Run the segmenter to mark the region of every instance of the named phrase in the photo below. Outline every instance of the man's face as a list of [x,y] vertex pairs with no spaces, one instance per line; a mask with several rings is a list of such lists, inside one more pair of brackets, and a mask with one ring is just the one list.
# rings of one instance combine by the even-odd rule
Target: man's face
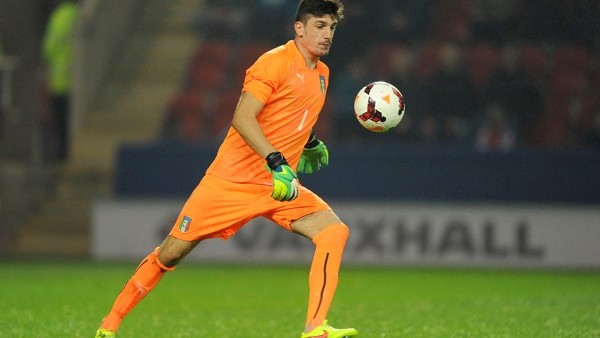
[[317,57],[321,57],[328,54],[338,22],[330,15],[325,15],[327,16],[319,17],[309,16],[309,17],[305,24],[297,21],[296,32],[300,39],[302,45],[308,52]]

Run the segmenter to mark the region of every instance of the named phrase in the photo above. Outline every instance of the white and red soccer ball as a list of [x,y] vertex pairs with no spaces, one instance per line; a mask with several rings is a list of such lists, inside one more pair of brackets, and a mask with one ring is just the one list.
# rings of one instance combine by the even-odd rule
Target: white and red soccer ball
[[402,120],[405,110],[404,96],[396,87],[386,82],[379,81],[368,84],[359,91],[354,102],[354,110],[356,117],[360,124],[368,130],[374,132],[384,132],[398,125]]

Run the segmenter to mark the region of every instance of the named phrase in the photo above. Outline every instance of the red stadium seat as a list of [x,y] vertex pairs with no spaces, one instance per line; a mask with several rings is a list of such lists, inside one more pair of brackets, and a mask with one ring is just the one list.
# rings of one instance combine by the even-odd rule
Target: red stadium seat
[[475,84],[480,85],[486,82],[491,74],[497,69],[500,57],[497,49],[491,45],[487,44],[480,44],[467,49],[466,61],[469,71]]
[[168,114],[171,114],[167,118],[174,121],[177,126],[177,136],[189,141],[192,141],[196,139],[200,136],[203,124],[204,124],[202,112],[205,104],[205,99],[201,91],[195,91],[191,89],[186,89],[179,92],[172,100],[167,108]]
[[190,72],[190,86],[197,88],[219,88],[224,82],[227,74],[227,70],[224,65],[214,64],[210,62],[196,62]]
[[223,43],[207,42],[199,45],[194,56],[194,62],[210,62],[214,64],[219,65],[228,62],[232,54],[229,44],[222,42]]
[[376,47],[372,53],[368,53],[370,58],[370,65],[378,76],[383,76],[387,75],[391,72],[392,64],[392,59],[396,54],[397,50],[402,47],[400,47],[396,44],[385,43]]
[[535,45],[526,45],[521,47],[521,57],[523,65],[525,69],[535,80],[539,81],[543,79],[546,73],[546,53],[542,47]]
[[273,48],[272,44],[270,45],[266,43],[259,42],[256,43],[240,46],[233,58],[233,62],[231,68],[232,73],[233,77],[232,82],[235,83],[242,83],[244,79],[246,69],[247,69],[264,53],[268,51]]
[[563,71],[588,72],[591,68],[592,58],[590,53],[584,47],[578,47],[566,46],[555,49],[552,62],[554,71]]
[[550,91],[550,95],[569,96],[581,90],[586,84],[586,74],[580,71],[566,70],[559,69],[553,72],[551,76],[550,83],[551,84]]
[[428,44],[421,47],[417,54],[416,67],[416,72],[419,77],[426,80],[431,79],[436,73],[438,71],[440,54],[441,47],[437,44]]
[[214,135],[218,134],[225,131],[230,125],[232,117],[240,97],[241,93],[239,89],[235,90],[231,90],[221,91],[215,94],[217,95],[215,102],[215,112],[211,113],[212,118],[211,125],[211,130]]

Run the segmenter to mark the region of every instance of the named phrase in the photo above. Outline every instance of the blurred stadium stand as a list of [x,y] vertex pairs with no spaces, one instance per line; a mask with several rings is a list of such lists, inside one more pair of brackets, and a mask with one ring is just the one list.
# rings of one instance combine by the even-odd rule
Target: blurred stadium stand
[[[381,1],[375,6],[359,1],[348,6],[348,16],[341,26],[330,56],[324,60],[333,68],[329,102],[339,102],[335,87],[361,88],[365,81],[384,80],[397,84],[407,97],[408,117],[415,126],[409,135],[402,127],[397,129],[395,143],[434,142],[443,145],[454,142],[463,145],[477,145],[477,131],[497,121],[486,114],[489,104],[496,104],[496,115],[501,114],[506,128],[514,131],[516,140],[509,148],[584,147],[597,147],[598,127],[590,121],[598,118],[600,85],[598,81],[598,51],[590,27],[581,30],[591,36],[572,39],[574,33],[567,27],[559,27],[545,35],[531,33],[527,12],[535,10],[528,5],[509,1],[500,5],[493,1],[432,1],[427,3],[425,14],[421,13],[414,1]],[[203,38],[188,66],[188,80],[184,82],[166,110],[164,137],[193,143],[213,140],[223,130],[214,130],[214,116],[227,120],[230,116],[230,111],[214,113],[214,103],[239,91],[243,72],[259,54],[282,42],[281,34],[271,37],[260,29],[247,29],[225,39],[214,30],[234,31],[240,26],[272,26],[286,32],[271,16],[261,17],[260,22],[252,21],[254,13],[281,12],[290,17],[294,8],[288,8],[281,2],[275,1],[242,6],[233,11],[223,1],[217,6],[198,9],[196,32]],[[556,7],[564,6],[590,10],[585,15],[586,24],[600,29],[600,20],[592,18],[599,10],[592,0],[573,5],[554,0],[548,12],[550,17],[557,16],[564,22],[571,22],[568,13],[558,13]],[[363,139],[371,135],[347,128],[326,128],[330,142],[344,142],[361,134]],[[334,104],[321,116],[341,126],[351,112],[348,105]],[[357,58],[361,59],[367,74],[366,78],[350,79],[351,83],[341,83]],[[451,135],[453,113],[443,108],[461,110],[458,122],[466,126],[461,135]],[[408,24],[413,13],[421,19],[419,39],[411,38],[407,32],[415,30]],[[378,21],[367,34],[357,29],[369,17],[378,17]],[[520,102],[505,99],[523,89],[512,84],[530,84]],[[469,83],[476,88],[474,93],[466,93],[458,83]],[[419,130],[432,122],[433,136]],[[211,20],[217,13],[222,13],[225,23]],[[453,108],[449,98],[456,99],[457,108]],[[357,34],[349,38],[345,29]],[[446,73],[451,66],[454,74]],[[361,9],[358,13],[351,6]]]
[[[24,122],[16,121],[10,128],[13,132],[3,137],[1,154],[3,216],[0,222],[0,234],[10,254],[25,255],[88,255],[90,216],[93,200],[110,194],[115,149],[121,142],[153,139],[160,128],[165,103],[181,80],[186,63],[198,41],[189,28],[189,16],[198,6],[198,1],[81,1],[82,13],[77,34],[77,48],[74,67],[74,77],[77,84],[74,93],[72,153],[67,163],[55,163],[52,153],[52,130],[45,130],[34,136],[34,128],[46,128],[41,112],[47,104],[38,92],[43,85],[43,67],[39,60],[39,45],[49,13],[59,1],[28,1],[26,7],[20,0],[0,2],[0,33],[7,53],[14,52],[20,59],[21,71],[30,70],[26,77],[21,74],[15,85],[15,96],[21,100],[15,106]],[[21,130],[31,135],[12,135]],[[33,151],[32,141],[41,138]],[[38,170],[47,176],[36,179]],[[33,155],[36,151],[44,153],[36,159]]]
[[[119,1],[82,0],[83,14],[77,35],[76,88],[74,92],[72,157],[60,166],[52,161],[51,133],[42,117],[45,106],[43,87],[43,65],[39,64],[39,44],[47,16],[58,0],[0,1],[0,41],[6,54],[14,55],[19,61],[15,73],[13,105],[1,111],[0,146],[0,236],[11,254],[58,254],[87,255],[91,206],[95,199],[132,195],[141,180],[148,196],[156,196],[169,181],[174,192],[165,195],[185,195],[192,187],[189,180],[200,176],[203,158],[212,152],[228,126],[241,87],[244,71],[260,54],[292,37],[289,21],[295,9],[295,1],[146,0]],[[392,153],[410,157],[423,152],[421,163],[438,156],[482,156],[479,160],[513,161],[515,171],[519,160],[541,158],[527,170],[542,168],[546,176],[563,179],[556,184],[566,190],[571,182],[585,191],[580,194],[574,188],[561,198],[561,189],[546,201],[597,203],[600,189],[597,179],[589,181],[598,171],[600,136],[599,8],[594,0],[504,1],[478,0],[446,1],[442,0],[348,1],[345,21],[340,26],[330,55],[325,60],[332,70],[330,92],[317,132],[334,148],[347,150],[349,158],[353,149],[393,148]],[[356,90],[372,80],[385,80],[396,84],[408,99],[405,122],[387,135],[371,135],[353,121],[351,102]],[[179,153],[192,158],[176,163],[165,161],[157,168],[190,166],[191,176],[168,170],[162,172],[147,165],[159,155]],[[577,157],[577,175],[569,176],[568,161]],[[468,98],[453,103],[439,98],[457,98],[460,94]],[[177,176],[181,182],[166,180],[160,173]],[[422,198],[437,198],[423,191],[412,190]],[[562,169],[546,167],[554,160],[562,163]],[[502,199],[518,201],[514,194],[509,191]],[[458,83],[473,86],[470,92]]]

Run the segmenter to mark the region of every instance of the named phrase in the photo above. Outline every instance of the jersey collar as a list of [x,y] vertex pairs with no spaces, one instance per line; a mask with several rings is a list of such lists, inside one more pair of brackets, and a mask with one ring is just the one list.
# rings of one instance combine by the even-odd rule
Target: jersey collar
[[312,70],[317,70],[318,66],[318,62],[314,69],[309,68],[306,64],[304,57],[299,50],[294,41],[295,40],[289,40],[286,44],[286,48],[292,53],[293,57],[298,64],[304,69],[314,71]]

